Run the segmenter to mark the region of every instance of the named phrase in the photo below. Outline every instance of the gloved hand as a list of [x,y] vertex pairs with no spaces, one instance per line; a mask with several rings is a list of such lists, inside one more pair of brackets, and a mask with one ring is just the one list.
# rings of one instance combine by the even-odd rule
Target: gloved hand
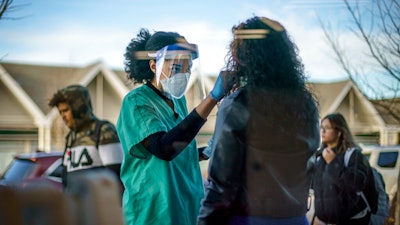
[[219,75],[213,88],[210,93],[210,96],[218,102],[223,98],[227,91],[228,91],[229,87],[227,87],[227,78],[228,72],[226,71],[221,71],[219,74]]

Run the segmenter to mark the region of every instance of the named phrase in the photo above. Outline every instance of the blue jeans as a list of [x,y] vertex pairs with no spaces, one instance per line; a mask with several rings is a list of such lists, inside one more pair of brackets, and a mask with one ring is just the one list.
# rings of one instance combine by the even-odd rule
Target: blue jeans
[[244,216],[236,216],[230,221],[229,225],[309,225],[309,223],[305,215],[302,216],[286,218],[278,218],[264,217]]

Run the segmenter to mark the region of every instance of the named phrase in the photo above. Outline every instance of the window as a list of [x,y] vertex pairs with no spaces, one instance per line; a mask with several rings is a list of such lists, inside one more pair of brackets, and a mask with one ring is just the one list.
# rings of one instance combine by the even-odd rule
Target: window
[[22,180],[23,179],[29,176],[35,168],[36,164],[33,162],[29,160],[17,159],[15,159],[4,173],[3,178],[4,180],[13,182]]
[[63,167],[61,163],[58,167],[57,165],[57,168],[48,175],[51,176],[60,178],[62,177]]
[[379,155],[378,162],[378,166],[385,168],[394,168],[396,165],[398,157],[399,152],[395,151],[397,152],[381,152]]

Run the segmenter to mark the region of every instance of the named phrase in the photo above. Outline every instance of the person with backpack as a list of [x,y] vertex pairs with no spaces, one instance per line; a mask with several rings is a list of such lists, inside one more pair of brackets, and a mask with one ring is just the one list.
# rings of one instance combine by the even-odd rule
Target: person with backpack
[[107,169],[113,172],[121,187],[121,199],[123,187],[120,181],[120,167],[123,157],[123,151],[115,126],[110,122],[105,120],[101,120],[94,115],[92,107],[91,100],[88,88],[81,85],[74,84],[65,87],[57,91],[49,101],[49,106],[57,108],[65,124],[70,130],[66,138],[65,148],[64,152],[63,161],[64,170],[62,178],[64,189],[68,184],[68,179],[72,174],[89,170],[100,169]]
[[355,143],[346,121],[342,114],[338,113],[333,113],[322,118],[320,127],[321,135],[321,147],[317,154],[313,182],[315,210],[315,215],[319,220],[329,224],[344,225],[368,225],[369,223],[372,211],[376,209],[376,203],[368,202],[366,188],[371,187],[370,182],[375,186],[371,169],[367,159],[361,152],[361,148]]

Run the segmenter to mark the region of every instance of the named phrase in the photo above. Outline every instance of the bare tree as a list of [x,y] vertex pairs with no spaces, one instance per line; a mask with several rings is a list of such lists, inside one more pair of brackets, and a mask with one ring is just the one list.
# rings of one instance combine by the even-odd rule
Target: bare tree
[[[333,31],[330,23],[325,23],[320,18],[320,23],[327,41],[334,53],[334,57],[351,80],[362,90],[364,94],[369,93],[368,97],[372,96],[373,100],[379,111],[383,111],[400,122],[400,5],[399,0],[372,0],[367,4],[362,4],[357,0],[349,2],[351,0],[343,0],[347,12],[349,16],[349,30],[364,44],[366,51],[360,58],[365,57],[362,63],[371,65],[372,71],[364,71],[365,66],[356,65],[354,58],[349,58],[341,40],[339,35]],[[400,188],[398,188],[396,196],[391,205],[391,214],[386,223],[400,225]],[[370,74],[379,74],[379,79],[371,82]],[[391,93],[390,99],[385,94]],[[400,185],[400,175],[398,178],[398,185]]]
[[13,0],[2,0],[0,6],[0,19],[2,19],[6,12],[7,10],[7,13],[10,8],[12,4]]
[[[400,122],[400,4],[399,0],[380,0],[362,1],[361,5],[359,0],[342,0],[344,4],[349,20],[345,24],[349,25],[346,29],[352,33],[364,46],[365,51],[361,55],[357,56],[357,60],[362,60],[362,65],[355,63],[354,57],[348,57],[348,50],[344,46],[345,41],[339,37],[341,37],[338,31],[335,32],[330,23],[319,20],[321,26],[328,44],[333,51],[335,60],[339,63],[341,67],[349,77],[362,91],[368,98],[373,99],[374,103],[399,122]],[[375,76],[375,80],[371,78]]]
[[[14,12],[29,4],[23,4],[15,5],[13,4],[13,0],[1,0],[0,3],[0,20],[17,20],[23,18],[23,17],[8,16],[9,14]],[[0,62],[8,55],[6,54],[0,56]]]
[[17,20],[22,18],[23,17],[7,16],[11,13],[13,13],[29,4],[19,4],[17,5],[13,4],[13,0],[1,0],[0,3],[0,20]]

